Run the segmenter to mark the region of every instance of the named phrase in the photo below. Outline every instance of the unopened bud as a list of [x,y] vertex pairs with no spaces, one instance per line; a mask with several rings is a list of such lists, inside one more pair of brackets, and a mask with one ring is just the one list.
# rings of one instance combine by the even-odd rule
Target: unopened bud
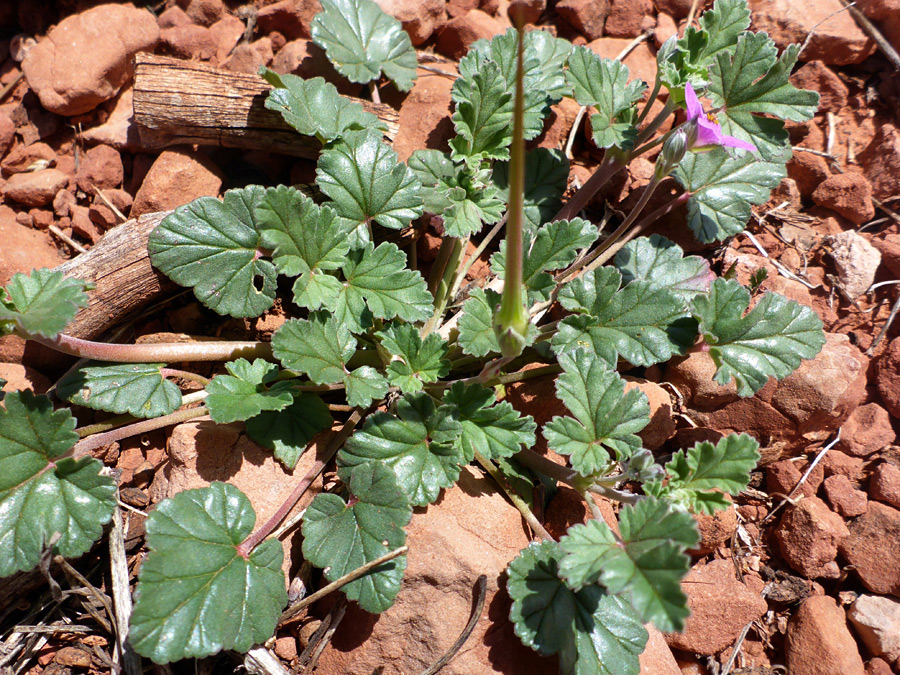
[[661,179],[668,175],[684,158],[688,145],[688,138],[686,132],[682,129],[678,129],[669,136],[663,145],[656,168],[657,178]]

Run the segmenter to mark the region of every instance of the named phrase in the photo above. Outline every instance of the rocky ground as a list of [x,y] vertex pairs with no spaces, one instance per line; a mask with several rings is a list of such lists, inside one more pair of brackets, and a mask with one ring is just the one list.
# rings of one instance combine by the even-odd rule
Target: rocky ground
[[[720,274],[732,269],[744,284],[761,268],[768,273],[761,285],[816,309],[829,337],[822,353],[783,382],[742,400],[731,388],[712,385],[712,362],[701,352],[640,374],[655,414],[644,443],[663,452],[734,431],[750,432],[763,444],[763,463],[733,509],[700,521],[703,539],[684,587],[693,613],[683,634],[652,633],[642,672],[648,675],[788,672],[792,675],[900,674],[900,389],[900,320],[889,326],[891,309],[900,306],[900,73],[839,0],[751,0],[755,29],[769,31],[778,44],[805,43],[793,82],[823,95],[818,116],[789,130],[796,149],[787,178],[743,234],[721,248],[704,250]],[[189,59],[236,72],[255,73],[260,67],[341,81],[308,36],[317,0],[285,0],[242,5],[214,0],[164,0],[140,9],[123,3],[96,8],[90,0],[0,0],[0,200],[0,285],[15,272],[56,265],[97,243],[106,230],[129,218],[248,184],[309,181],[315,163],[261,152],[187,147],[151,150],[132,119],[131,58],[140,50]],[[473,636],[443,673],[552,673],[556,665],[520,646],[505,618],[510,601],[497,583],[508,561],[528,542],[517,513],[477,470],[466,470],[458,486],[412,520],[407,580],[396,605],[378,620],[350,607],[318,663],[318,673],[420,672],[452,644],[471,612],[473,586],[480,573],[488,576],[487,606]],[[250,494],[261,519],[271,513],[291,487],[290,476],[235,425],[215,427],[198,421],[105,448],[99,457],[120,472],[132,570],[140,562],[144,508],[174,492],[226,479]],[[624,60],[635,77],[653,81],[656,47],[684,24],[690,0],[528,0],[532,22],[610,58],[632,46]],[[458,60],[471,42],[506,30],[506,0],[379,0],[385,10],[402,20],[416,47]],[[17,673],[109,672],[110,632],[35,636],[10,664],[3,660],[23,613],[41,603],[45,589],[17,578],[18,589],[35,588],[11,614],[0,606],[0,663]],[[399,110],[400,126],[393,146],[404,160],[417,147],[442,148],[449,136],[450,80],[426,70],[405,97],[385,88],[382,99]],[[279,324],[277,313],[249,322],[224,321],[182,296],[130,324],[124,338],[165,332],[263,336]],[[10,337],[0,339],[0,376],[16,387],[45,391],[69,364],[65,360]],[[280,631],[270,646],[286,667],[302,672],[301,653],[330,606]],[[542,423],[554,415],[551,379],[536,379],[511,388],[512,402]],[[900,1],[856,0],[886,42],[900,50]],[[576,494],[562,490],[549,505],[544,519],[554,535],[586,516]],[[627,204],[653,173],[650,164],[639,159],[602,199]],[[574,122],[577,104],[559,104],[537,144],[561,149]],[[571,183],[584,182],[599,156],[579,131],[570,176]],[[99,545],[77,565],[103,591],[106,548]],[[237,662],[223,656],[197,665],[197,672],[228,672]],[[96,627],[81,605],[71,599],[62,613]],[[694,252],[698,246],[666,226],[664,233]],[[423,241],[421,259],[433,253]]]

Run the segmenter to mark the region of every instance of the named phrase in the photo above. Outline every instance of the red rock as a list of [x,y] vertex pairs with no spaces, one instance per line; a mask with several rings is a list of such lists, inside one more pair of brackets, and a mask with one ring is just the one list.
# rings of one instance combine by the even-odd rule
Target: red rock
[[47,110],[63,115],[78,115],[89,111],[115,95],[131,75],[131,58],[139,51],[152,51],[159,37],[159,29],[155,18],[148,11],[125,5],[107,4],[68,17],[55,26],[41,42],[29,51],[21,66],[29,85]]
[[844,539],[839,546],[841,555],[852,567],[867,589],[878,594],[890,594],[900,597],[900,547],[885,544],[900,541],[900,510],[876,501],[869,501],[867,512],[849,523],[850,536]]
[[551,111],[546,119],[543,133],[528,145],[529,149],[537,146],[553,150],[564,147],[567,141],[569,132],[574,124],[580,107],[574,99],[568,98],[563,98],[551,107]]
[[842,452],[833,449],[827,452],[820,462],[820,464],[823,468],[825,476],[840,475],[844,476],[853,483],[858,485],[862,481],[863,475],[863,460],[859,458],[847,455]]
[[691,352],[684,357],[675,358],[669,362],[666,372],[666,380],[675,386],[692,405],[699,408],[718,408],[739,399],[736,388],[733,382],[723,386],[716,383],[713,378],[717,368],[708,352],[699,352]]
[[[785,496],[790,495],[800,481],[803,473],[792,460],[781,460],[766,466],[766,488],[769,495],[778,495]],[[819,483],[822,479],[824,472],[819,470],[818,482],[814,480],[815,469],[809,478],[801,484],[796,494],[814,498]]]
[[74,205],[70,208],[72,232],[76,235],[92,243],[96,243],[102,236],[102,232],[93,221],[90,216],[90,211],[89,207]]
[[791,675],[864,675],[864,666],[855,641],[847,626],[843,609],[830,596],[812,596],[805,601],[789,620],[785,642],[785,653],[788,669]]
[[215,165],[202,154],[185,150],[166,150],[160,154],[147,174],[136,195],[132,209],[132,217],[151,212],[171,209],[187,203],[200,196],[217,196],[222,186],[222,174]]
[[260,67],[267,66],[271,63],[274,55],[271,40],[267,35],[252,43],[241,43],[237,45],[231,55],[224,63],[222,67],[233,72],[255,74],[259,72]]
[[683,675],[683,674],[662,633],[649,623],[646,627],[649,634],[649,638],[644,651],[639,657],[640,667],[639,675]]
[[260,8],[257,15],[257,22],[260,32],[267,33],[277,30],[289,40],[311,37],[310,26],[314,17],[322,9],[318,0],[282,0],[273,4]]
[[[716,511],[713,515],[701,514],[694,514],[701,537],[698,547],[689,552],[693,555],[698,556],[707,555],[715,551],[718,547],[729,543],[737,526],[737,512],[730,506],[724,510]],[[731,502],[731,497],[726,498]]]
[[27,145],[17,145],[0,163],[0,167],[5,175],[24,172],[40,168],[46,168],[57,162],[57,156],[54,150],[47,144],[38,142]]
[[[275,56],[272,62],[272,70],[280,74],[293,74],[305,78],[322,77],[336,86],[341,93],[351,93],[346,79],[339,75],[330,63],[325,52],[310,40],[304,39],[297,39],[286,44]],[[435,77],[419,78],[418,82],[425,79],[438,79]]]
[[[397,153],[400,160],[405,162],[415,150],[425,148],[439,149],[445,147],[447,142],[455,133],[449,119],[453,106],[451,91],[454,81],[449,78],[420,73],[419,77],[401,104],[399,112],[399,128],[392,147]],[[446,72],[455,72],[449,66]]]
[[610,10],[604,28],[604,33],[609,36],[623,38],[634,38],[655,26],[653,0],[612,0]]
[[868,499],[865,492],[855,489],[849,479],[845,475],[835,474],[827,478],[824,482],[824,487],[827,499],[837,513],[846,518],[858,516],[867,511]]
[[140,148],[141,144],[138,128],[133,119],[133,89],[129,86],[121,91],[116,97],[106,104],[109,114],[104,122],[96,126],[83,130],[82,137],[87,144],[104,144],[120,150],[135,150]]
[[761,617],[769,609],[766,601],[735,578],[735,569],[732,560],[716,559],[705,565],[694,566],[682,581],[682,587],[688,597],[688,604],[691,614],[686,621],[683,633],[666,633],[666,641],[671,648],[705,655],[714,654],[731,645],[746,624]]
[[71,205],[78,203],[73,193],[65,189],[61,189],[54,198],[52,204],[55,214],[60,217],[68,216]]
[[818,109],[820,113],[829,111],[837,113],[846,106],[849,93],[848,88],[838,76],[821,61],[810,61],[794,72],[790,78],[791,83],[798,88],[812,90],[818,92],[820,96]]
[[41,230],[46,230],[54,221],[54,214],[48,210],[34,208],[36,209],[30,209],[29,214],[32,218],[32,227]]
[[900,234],[888,233],[880,237],[873,238],[872,243],[882,254],[882,262],[891,274],[900,277]]
[[[120,189],[108,189],[103,191],[103,196],[118,210],[126,216],[129,212],[133,203],[133,197],[127,191]],[[94,199],[94,203],[105,203],[98,194]]]
[[660,13],[665,13],[678,20],[686,17],[690,11],[692,0],[653,0]]
[[856,6],[868,19],[879,20],[885,19],[900,11],[900,0],[857,0]]
[[800,0],[750,0],[749,5],[751,9],[754,28],[759,31],[765,31],[772,37],[780,51],[793,43],[801,44],[812,33],[809,43],[800,55],[800,59],[806,61],[819,60],[828,65],[843,65],[861,63],[875,50],[874,42],[863,33],[848,12],[842,10],[839,0],[819,0],[813,4]]
[[437,51],[444,55],[454,59],[458,59],[464,56],[471,44],[480,39],[488,39],[505,31],[506,27],[503,22],[480,10],[474,9],[463,15],[453,18],[445,24],[438,33],[437,40]]
[[87,150],[81,159],[76,177],[76,183],[81,190],[90,195],[94,194],[95,188],[104,189],[120,187],[124,179],[124,170],[121,156],[117,150],[107,145],[99,145]]
[[892,340],[878,361],[877,366],[876,384],[883,401],[889,413],[896,418],[900,418],[900,337]]
[[894,675],[894,672],[889,663],[880,658],[873,658],[866,662],[866,675]]
[[46,377],[32,368],[16,363],[0,363],[0,380],[6,380],[6,384],[2,387],[2,391],[8,392],[26,390],[30,390],[37,394],[44,394],[52,386],[52,382]]
[[[629,80],[639,79],[652,84],[655,79],[656,71],[656,57],[647,42],[642,42],[631,50],[629,54],[623,59],[623,63],[629,68]],[[608,58],[613,59],[621,53],[625,47],[630,45],[633,40],[622,38],[604,37],[590,42],[587,46],[602,58]]]
[[819,205],[832,210],[856,224],[861,224],[873,218],[874,214],[874,206],[872,202],[872,189],[870,184],[862,174],[852,173],[845,173],[832,175],[819,184],[812,194],[813,201]]
[[855,630],[872,654],[886,659],[892,662],[900,658],[900,602],[896,599],[882,596],[860,595],[851,607],[848,613],[848,617]]
[[825,159],[821,156],[799,150],[795,150],[787,165],[788,176],[795,180],[800,194],[806,197],[810,196],[822,182],[830,176],[831,172]]
[[807,578],[816,578],[821,577],[834,578],[838,576],[839,570],[834,562],[838,552],[838,544],[849,536],[849,531],[841,518],[833,512],[817,497],[807,497],[788,509],[775,530],[775,534],[782,556],[791,567]]
[[408,563],[402,588],[393,606],[376,617],[365,613],[352,604],[319,661],[316,675],[368,675],[380,667],[395,673],[417,673],[438,659],[453,643],[471,614],[473,588],[479,575],[487,575],[486,608],[464,648],[441,672],[450,675],[504,672],[526,675],[550,673],[555,669],[555,660],[544,658],[522,645],[514,633],[508,619],[510,601],[500,580],[509,561],[528,543],[518,512],[509,505],[490,480],[465,467],[456,486],[445,491],[437,503],[415,512],[407,529]]
[[245,24],[237,17],[230,14],[227,14],[218,21],[209,27],[209,31],[215,40],[216,44],[215,58],[210,62],[215,65],[223,64],[232,51],[242,38],[246,30]]
[[59,649],[54,656],[53,661],[61,666],[80,669],[86,669],[90,667],[92,662],[92,657],[90,652],[85,648],[67,646]]
[[4,155],[11,145],[15,136],[16,127],[10,115],[4,113],[0,113],[0,158]]
[[206,27],[193,24],[187,24],[164,29],[160,33],[161,48],[166,53],[179,58],[191,60],[209,60],[217,53],[218,41],[213,33]]
[[857,155],[858,163],[865,169],[865,174],[871,182],[873,195],[878,199],[885,200],[897,194],[896,176],[900,174],[900,132],[893,124],[885,123],[877,128],[874,138],[864,150]]
[[673,17],[666,13],[662,12],[657,15],[657,25],[653,36],[655,45],[657,49],[663,45],[668,39],[677,34],[678,28]]
[[900,470],[892,464],[886,462],[878,465],[873,472],[870,479],[869,492],[871,498],[891,505],[900,509]]
[[68,183],[69,177],[57,169],[43,169],[39,171],[13,174],[0,191],[5,198],[33,207],[42,206],[51,202],[59,190],[63,189]]
[[841,439],[838,446],[842,451],[856,457],[866,457],[893,443],[896,439],[896,435],[891,424],[888,412],[881,406],[876,403],[869,403],[860,406],[853,411],[842,427]]
[[656,450],[675,434],[676,425],[673,415],[673,406],[671,397],[667,391],[658,384],[638,378],[628,377],[626,381],[626,391],[636,387],[647,397],[650,407],[650,423],[638,433],[643,442],[644,447],[651,450]]
[[63,262],[57,250],[45,234],[18,224],[15,219],[15,212],[7,206],[0,204],[0,242],[6,242],[0,248],[0,285],[6,285],[13,274],[19,272],[28,273],[35,268],[54,268]]
[[90,220],[96,224],[103,231],[107,230],[118,224],[117,216],[109,207],[103,204],[95,204],[90,205],[88,215]]
[[190,25],[193,21],[182,8],[176,5],[169,7],[158,16],[157,21],[160,30],[178,26]]
[[210,26],[219,20],[225,11],[225,7],[222,0],[189,0],[185,2],[182,0],[182,4],[185,8],[187,15],[193,22],[203,26]]
[[585,37],[589,41],[597,39],[603,35],[604,25],[610,10],[610,0],[560,0],[555,6],[556,12],[568,23]]
[[283,636],[285,637],[280,637],[275,640],[274,653],[280,658],[289,662],[298,657],[297,642],[295,638],[291,636]]

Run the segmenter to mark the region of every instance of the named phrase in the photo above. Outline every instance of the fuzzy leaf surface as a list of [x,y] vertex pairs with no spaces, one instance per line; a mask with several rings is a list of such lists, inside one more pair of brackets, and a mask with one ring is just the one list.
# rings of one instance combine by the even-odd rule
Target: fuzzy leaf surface
[[[403,527],[410,521],[412,510],[391,469],[378,462],[368,462],[354,468],[349,476],[349,488],[355,499],[349,504],[335,494],[322,493],[316,496],[304,515],[302,527],[304,557],[316,566],[325,569],[325,577],[332,581],[405,544],[406,536]],[[342,588],[348,598],[357,602],[366,612],[379,613],[390,607],[399,591],[406,566],[405,554],[386,563]]]
[[270,539],[261,543],[244,559],[236,549],[252,531],[256,517],[249,499],[233,485],[213,481],[209,487],[183,491],[161,502],[146,521],[147,544],[150,551],[141,567],[129,637],[130,642],[137,652],[161,664],[188,658],[200,658],[228,648],[243,652],[272,636],[282,608],[287,602],[284,574],[281,569],[283,551],[280,542]]
[[364,84],[376,79],[383,73],[402,91],[409,91],[416,79],[417,58],[408,35],[403,29],[400,22],[384,12],[374,0],[323,0],[322,11],[313,18],[311,29],[313,41],[325,50],[329,59],[340,73],[353,82]]
[[379,411],[368,417],[362,429],[355,432],[337,455],[338,466],[343,476],[356,466],[369,462],[380,462],[393,470],[399,486],[412,506],[424,506],[436,500],[442,489],[451,486],[459,476],[460,466],[465,460],[456,442],[463,428],[454,416],[455,409],[444,405],[437,407],[426,393],[404,396],[397,403],[397,416]]
[[59,383],[57,390],[60,397],[76,405],[119,414],[127,413],[136,417],[153,418],[171,413],[181,405],[182,395],[177,385],[163,377],[160,371],[166,364],[133,364],[101,365],[97,362],[92,362],[66,375]]
[[557,397],[563,402],[574,417],[557,416],[544,426],[543,433],[550,448],[559,453],[568,455],[573,468],[584,476],[609,470],[612,460],[608,450],[615,452],[615,462],[626,459],[643,446],[636,433],[649,424],[649,404],[645,395],[637,389],[625,390],[625,383],[606,361],[591,352],[578,350],[573,353],[561,355],[558,359],[564,371],[558,378],[556,384]]
[[75,431],[76,421],[67,409],[54,411],[49,399],[24,390],[7,393],[0,411],[0,578],[31,569],[39,563],[43,551],[55,534],[61,535],[52,550],[66,557],[76,557],[89,550],[94,542],[102,536],[103,526],[110,518],[115,507],[115,482],[111,477],[99,475],[102,464],[91,457],[57,459],[79,440]]
[[412,171],[398,159],[393,149],[383,142],[379,132],[373,130],[347,131],[322,152],[317,165],[317,185],[333,201],[329,204],[341,216],[358,223],[375,222],[387,228],[401,229],[423,213],[422,185]]
[[[479,357],[492,353],[500,353],[500,347],[493,326],[493,312],[500,302],[500,294],[490,289],[473,288],[468,299],[463,306],[463,313],[459,321],[459,335],[458,342],[464,353]],[[532,345],[538,334],[538,330],[532,322],[528,329],[526,346]]]
[[694,315],[700,323],[700,331],[710,348],[710,355],[717,367],[715,379],[719,384],[726,384],[734,378],[740,396],[751,396],[765,385],[769,377],[784,379],[800,365],[801,359],[812,359],[825,344],[822,322],[813,310],[778,294],[767,292],[752,310],[745,314],[749,306],[750,295],[748,290],[733,280],[715,279],[708,295],[695,297],[692,305]]
[[295,188],[284,186],[267,189],[256,211],[263,246],[274,251],[272,259],[279,273],[297,278],[293,287],[294,301],[300,306],[314,309],[335,303],[342,287],[340,281],[328,272],[340,269],[350,248],[353,225],[350,221],[338,217],[332,208],[318,205]]
[[308,79],[289,74],[279,74],[266,68],[261,76],[275,87],[266,98],[265,107],[281,114],[282,118],[300,134],[317,137],[322,143],[340,137],[345,131],[372,128],[384,128],[377,116],[368,112],[358,103],[340,95],[334,85],[319,77]]
[[275,411],[283,409],[292,403],[291,383],[286,381],[275,381],[279,373],[278,366],[261,359],[256,359],[252,363],[242,358],[224,364],[229,375],[216,375],[206,387],[208,394],[206,401],[210,416],[216,422],[221,424],[246,420],[266,411]]
[[703,153],[688,152],[673,174],[681,185],[692,193],[688,203],[688,224],[697,239],[704,243],[723,240],[742,231],[751,215],[751,205],[763,204],[768,200],[771,190],[779,184],[786,175],[784,163],[760,160],[751,153],[745,152],[733,157],[723,148],[718,147]]
[[458,442],[466,462],[472,461],[475,450],[484,457],[492,460],[514,456],[524,447],[529,448],[534,445],[536,425],[530,415],[521,415],[507,400],[497,403],[494,391],[477,384],[468,384],[456,381],[447,391],[443,400],[443,404],[456,406],[458,418],[462,426]]
[[678,43],[679,54],[674,60],[678,67],[678,77],[673,80],[667,67],[662,69],[665,76],[663,80],[670,88],[679,84],[683,87],[688,78],[700,84],[707,81],[709,68],[720,53],[733,53],[738,37],[750,26],[750,13],[745,0],[716,0],[714,7],[703,13],[699,19],[700,28],[688,27]]
[[375,335],[381,338],[383,347],[395,358],[387,366],[386,370],[390,384],[399,387],[403,393],[414,393],[423,389],[423,384],[437,381],[449,373],[450,363],[446,358],[448,351],[448,346],[445,340],[435,333],[428,334],[423,341],[414,325],[409,324],[393,324]]
[[[538,148],[526,153],[524,197],[524,214],[526,228],[535,229],[545,223],[559,210],[567,183],[569,172],[569,163],[562,151],[545,148]],[[507,161],[495,165],[493,176],[496,185],[505,203],[508,199],[508,181],[509,165]]]
[[13,275],[5,289],[0,288],[0,336],[11,333],[17,326],[25,333],[51,339],[56,337],[74,317],[80,307],[87,307],[88,299],[85,291],[89,286],[81,280],[64,277],[62,272],[48,269],[35,269],[28,275],[19,272]]
[[276,287],[276,270],[271,262],[258,257],[259,237],[255,212],[265,193],[261,186],[250,186],[243,189],[226,191],[223,202],[211,197],[202,197],[176,209],[150,233],[148,245],[151,263],[179,285],[193,288],[195,296],[206,306],[220,314],[238,317],[258,316],[273,304]]
[[524,548],[509,565],[507,589],[512,600],[510,615],[516,635],[528,646],[544,655],[558,654],[561,675],[637,675],[640,670],[638,657],[646,645],[648,635],[633,609],[622,599],[607,594],[598,586],[589,586],[574,592],[559,578],[559,564],[564,552],[556,542],[543,542]]
[[642,280],[649,283],[652,289],[668,289],[686,301],[698,294],[707,292],[711,279],[709,264],[704,258],[697,256],[684,256],[682,247],[656,233],[648,237],[641,237],[628,242],[615,256],[614,263],[622,275],[623,284],[628,284],[635,280]]
[[452,119],[458,137],[450,140],[453,160],[467,160],[472,164],[489,159],[509,159],[508,147],[511,140],[512,110],[512,93],[499,66],[493,61],[473,61],[470,65],[468,54],[460,63],[460,76],[454,83],[451,94],[456,106]]
[[700,538],[694,519],[689,513],[653,498],[646,498],[633,505],[622,505],[619,516],[622,545],[605,522],[595,520],[573,526],[559,543],[565,554],[559,565],[559,571],[569,587],[578,590],[599,580],[610,593],[623,596],[638,613],[642,621],[652,621],[662,631],[677,631],[683,628],[684,620],[689,614],[686,597],[679,584],[689,568],[690,560],[683,550],[696,546]]
[[246,433],[257,443],[273,451],[274,456],[288,469],[293,469],[307,445],[317,433],[331,427],[332,417],[328,407],[319,396],[308,394],[295,395],[292,404],[279,411],[265,411],[246,421]]

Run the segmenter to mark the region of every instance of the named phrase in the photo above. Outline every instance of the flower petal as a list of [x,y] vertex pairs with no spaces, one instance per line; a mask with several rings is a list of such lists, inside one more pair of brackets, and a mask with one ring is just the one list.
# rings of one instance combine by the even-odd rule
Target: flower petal
[[723,134],[721,138],[720,145],[727,147],[731,147],[738,148],[754,152],[757,151],[757,147],[753,144],[749,142],[739,138]]
[[703,108],[690,82],[687,82],[685,86],[685,98],[687,113],[687,117],[688,121],[703,117]]
[[696,137],[694,144],[699,147],[714,145],[721,145],[723,140],[723,135],[720,127],[718,123],[710,121],[705,115],[701,115],[696,121],[698,127]]

